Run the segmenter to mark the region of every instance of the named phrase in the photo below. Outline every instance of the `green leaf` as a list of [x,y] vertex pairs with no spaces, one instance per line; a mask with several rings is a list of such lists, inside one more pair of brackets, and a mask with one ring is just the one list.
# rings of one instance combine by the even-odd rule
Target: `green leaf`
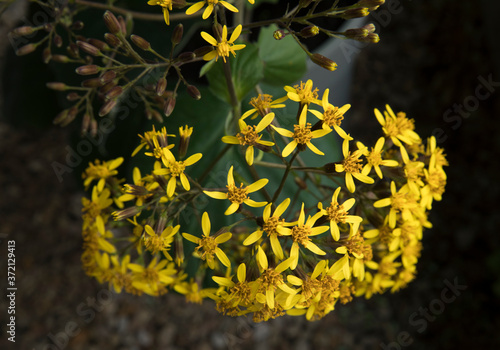
[[[238,101],[240,101],[256,86],[263,77],[263,73],[264,67],[262,62],[259,58],[259,51],[258,47],[252,44],[248,44],[243,50],[237,52],[235,57],[229,57],[231,69],[231,75]],[[209,82],[212,93],[231,105],[230,97],[224,73],[223,61],[220,58],[206,74]]]
[[212,60],[203,65],[203,66],[200,70],[199,77],[201,77],[203,76],[210,71],[216,62],[214,61],[216,60]]
[[261,29],[258,40],[259,50],[259,56],[264,63],[264,82],[272,85],[281,86],[290,84],[300,79],[306,73],[306,63],[307,55],[300,47],[290,35],[280,40],[275,40],[273,36],[274,31],[279,28],[275,25]]

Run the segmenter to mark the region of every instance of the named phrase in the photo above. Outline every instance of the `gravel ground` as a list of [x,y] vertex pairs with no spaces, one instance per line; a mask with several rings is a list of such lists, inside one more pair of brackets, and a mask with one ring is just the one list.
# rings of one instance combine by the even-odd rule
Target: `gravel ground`
[[[284,317],[257,325],[246,319],[236,319],[219,315],[211,302],[195,305],[185,303],[184,298],[173,294],[157,298],[113,294],[85,275],[81,269],[80,200],[82,194],[76,181],[69,175],[59,182],[50,165],[55,161],[63,163],[70,134],[64,129],[22,126],[11,121],[17,110],[3,108],[0,118],[0,235],[0,266],[5,266],[6,238],[16,240],[16,346],[6,341],[7,297],[0,298],[0,349],[204,349],[402,349],[405,331],[411,336],[413,349],[435,349],[498,348],[499,317],[490,311],[499,306],[500,245],[496,229],[499,223],[492,210],[500,194],[496,173],[499,142],[494,132],[500,128],[498,91],[483,101],[459,127],[443,118],[447,109],[473,95],[482,77],[492,74],[494,81],[499,81],[500,73],[494,69],[493,48],[490,44],[488,24],[489,2],[460,3],[442,0],[425,5],[420,2],[401,1],[401,11],[392,13],[383,8],[387,16],[374,19],[381,31],[381,43],[363,49],[357,62],[351,121],[360,133],[369,134],[373,125],[372,110],[387,103],[415,118],[420,134],[429,134],[438,128],[443,129],[450,164],[447,194],[433,212],[434,227],[424,241],[424,252],[419,265],[419,277],[407,289],[394,295],[375,296],[369,301],[359,300],[337,310],[320,321],[307,323],[303,318]],[[411,314],[439,299],[445,282],[456,280],[468,288],[423,327],[415,327],[408,321]],[[1,287],[6,279],[3,267],[0,272]],[[3,85],[3,91],[10,91],[11,86]],[[4,43],[4,52],[11,49]]]

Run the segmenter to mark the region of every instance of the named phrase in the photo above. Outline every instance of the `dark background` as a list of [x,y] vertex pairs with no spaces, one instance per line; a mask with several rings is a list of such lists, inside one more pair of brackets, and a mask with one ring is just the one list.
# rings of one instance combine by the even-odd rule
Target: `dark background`
[[[72,134],[66,129],[48,126],[39,120],[45,112],[58,113],[56,98],[49,99],[44,84],[48,77],[45,71],[27,67],[32,61],[40,61],[39,53],[21,59],[14,56],[4,34],[17,23],[11,17],[2,19],[1,33],[2,105],[0,120],[0,234],[7,234],[0,245],[1,266],[5,267],[6,239],[16,239],[17,329],[15,347],[6,341],[6,296],[0,298],[0,348],[44,350],[47,343],[68,349],[355,349],[439,349],[500,348],[499,323],[500,269],[499,222],[495,203],[499,197],[498,172],[500,109],[498,86],[493,86],[490,96],[473,105],[476,90],[482,78],[500,82],[499,53],[496,44],[498,1],[461,2],[444,0],[434,1],[402,1],[391,1],[393,6],[384,5],[373,19],[382,40],[361,50],[357,63],[350,119],[355,133],[369,137],[371,128],[376,126],[372,108],[383,108],[386,103],[414,118],[420,136],[435,133],[448,156],[448,185],[442,202],[434,203],[431,220],[435,227],[424,232],[424,250],[418,265],[418,277],[406,290],[393,294],[376,295],[367,301],[359,298],[345,306],[341,305],[321,321],[309,323],[302,318],[284,317],[260,325],[219,315],[209,300],[201,305],[185,304],[184,298],[173,294],[157,298],[111,294],[81,270],[80,202],[82,193],[77,174],[67,174],[60,183],[50,166],[54,162],[64,163]],[[465,286],[452,302],[443,303],[442,293],[448,282]],[[78,328],[77,336],[62,336],[65,326]],[[452,110],[465,103],[469,110],[461,116]],[[1,286],[6,280],[6,268],[0,270]],[[21,116],[20,110],[27,107],[32,111]],[[26,75],[33,82],[25,85]]]

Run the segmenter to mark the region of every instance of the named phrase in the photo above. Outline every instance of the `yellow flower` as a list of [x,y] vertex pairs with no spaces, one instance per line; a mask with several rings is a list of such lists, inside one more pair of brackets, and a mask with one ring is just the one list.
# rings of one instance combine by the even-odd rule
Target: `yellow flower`
[[167,291],[166,286],[173,283],[176,279],[174,277],[177,271],[173,267],[173,263],[169,264],[167,260],[165,259],[158,262],[157,258],[153,258],[147,267],[133,263],[128,264],[128,268],[133,272],[132,281],[132,286],[149,295],[158,296],[166,293]]
[[308,106],[304,106],[301,112],[299,119],[299,124],[294,124],[294,132],[288,130],[283,128],[279,128],[272,125],[273,128],[280,134],[287,137],[293,137],[293,141],[292,141],[283,149],[282,154],[283,157],[287,157],[298,146],[300,151],[304,150],[306,146],[315,153],[321,155],[325,154],[322,152],[311,143],[311,139],[319,138],[324,136],[331,131],[322,129],[320,130],[311,131],[311,123],[306,123],[307,107]]
[[396,190],[396,186],[393,180],[390,186],[391,196],[387,198],[381,199],[377,201],[373,204],[375,208],[380,208],[388,206],[391,206],[389,214],[389,226],[394,229],[396,225],[397,214],[400,212],[404,221],[410,221],[414,220],[413,211],[417,209],[417,203],[414,196],[411,193],[407,185],[403,186],[399,191]]
[[189,181],[187,177],[184,173],[186,167],[192,165],[197,162],[202,158],[202,154],[198,153],[191,156],[184,161],[177,161],[172,153],[169,149],[165,148],[164,147],[162,161],[166,168],[155,169],[153,174],[160,175],[169,175],[170,177],[167,186],[167,196],[171,198],[175,192],[177,182],[177,178],[180,178],[181,183],[183,187],[186,191],[190,191],[190,185]]
[[282,233],[282,235],[291,236],[293,241],[290,253],[290,257],[292,261],[290,268],[293,270],[297,266],[299,257],[299,251],[300,245],[318,255],[324,255],[327,254],[311,241],[310,237],[318,235],[323,233],[329,229],[329,227],[325,226],[314,227],[315,222],[324,214],[320,211],[311,217],[309,216],[307,220],[305,219],[304,204],[303,202],[297,223],[289,232]]
[[254,97],[250,100],[250,104],[255,108],[249,110],[242,115],[241,119],[245,119],[249,116],[251,116],[251,119],[255,119],[259,115],[263,117],[270,113],[272,108],[283,108],[287,105],[281,103],[288,99],[287,95],[272,102],[272,95],[266,94],[260,94],[256,97]]
[[403,161],[405,165],[404,168],[405,177],[407,181],[408,186],[413,194],[418,197],[420,196],[420,190],[424,185],[422,178],[424,175],[424,169],[425,165],[423,162],[415,161],[410,160],[407,152],[404,146],[400,146],[400,150]]
[[103,191],[106,180],[108,178],[118,174],[118,170],[114,170],[123,163],[123,157],[120,157],[113,160],[108,161],[101,164],[101,160],[97,160],[93,163],[89,163],[89,165],[82,175],[82,178],[86,180],[84,180],[84,185],[86,189],[93,180],[99,179],[97,186],[97,191],[99,192]]
[[150,225],[145,225],[144,229],[146,233],[143,238],[145,247],[149,251],[153,254],[155,254],[159,252],[163,252],[165,256],[168,260],[172,260],[172,259],[168,252],[172,243],[174,239],[175,234],[179,231],[180,225],[174,226],[176,227],[170,226],[166,227],[158,236]]
[[206,0],[195,3],[186,10],[186,14],[189,15],[196,13],[198,11],[203,8],[206,3],[208,5],[203,13],[202,18],[205,19],[209,17],[213,11],[216,5],[219,4],[223,5],[225,8],[233,12],[239,12],[238,9],[229,3],[225,1],[221,0]]
[[226,232],[216,237],[210,236],[211,225],[208,213],[204,212],[202,216],[202,225],[203,237],[201,238],[195,236],[187,233],[182,233],[182,236],[187,240],[199,245],[195,249],[195,253],[202,249],[201,259],[206,261],[211,270],[215,268],[214,254],[227,268],[231,266],[230,261],[225,253],[217,245],[223,243],[230,239],[232,235],[231,232]]
[[167,12],[172,10],[172,8],[173,0],[149,0],[148,3],[148,5],[157,5],[161,6],[163,11],[165,23],[168,25],[169,25],[169,12]]
[[322,128],[326,130],[331,130],[332,127],[336,131],[338,135],[344,139],[348,138],[348,137],[344,130],[340,127],[341,123],[344,118],[344,113],[350,109],[351,105],[347,104],[339,108],[332,105],[328,102],[329,89],[326,89],[323,95],[322,102],[321,104],[325,112],[321,113],[315,110],[310,110],[318,119],[322,120]]
[[100,217],[102,212],[113,204],[112,198],[110,200],[110,191],[107,189],[105,189],[101,192],[98,191],[97,186],[94,186],[92,192],[91,198],[90,200],[84,197],[82,199],[82,210],[84,222],[87,221],[94,221],[98,217]]
[[394,144],[398,146],[402,145],[400,141],[402,141],[409,145],[420,142],[420,138],[416,132],[414,132],[414,120],[406,118],[406,114],[400,111],[396,116],[389,105],[386,105],[386,111],[384,111],[384,115],[377,109],[373,110],[378,121],[381,125],[386,137],[390,137]]
[[269,180],[267,179],[261,179],[252,184],[248,186],[243,187],[241,183],[239,188],[235,186],[233,174],[233,167],[232,165],[228,172],[227,180],[228,184],[227,187],[228,191],[227,193],[215,191],[204,191],[205,194],[212,198],[219,199],[227,199],[232,203],[225,212],[225,215],[230,215],[237,211],[241,204],[246,204],[252,207],[260,207],[265,206],[268,202],[256,202],[248,198],[248,194],[259,190],[267,184]]
[[446,173],[441,169],[436,166],[432,168],[430,166],[429,169],[424,169],[424,172],[426,183],[421,190],[421,205],[429,210],[432,209],[432,200],[441,201],[443,192],[444,194],[447,178]]
[[248,146],[246,152],[245,157],[248,165],[252,165],[254,157],[254,146],[258,147],[258,145],[268,146],[272,146],[275,144],[273,142],[265,141],[261,140],[262,135],[257,134],[261,132],[271,123],[274,118],[274,113],[269,113],[259,122],[257,126],[251,126],[246,124],[242,117],[239,121],[239,125],[240,131],[236,136],[226,136],[222,137],[222,142],[230,144],[239,144],[243,146]]
[[311,103],[320,104],[318,97],[318,88],[312,89],[313,83],[309,78],[305,84],[301,81],[300,85],[294,85],[293,87],[289,86],[284,87],[285,91],[287,91],[287,95],[289,99],[296,102],[300,102],[301,106],[306,104],[307,106]]
[[295,223],[286,223],[285,220],[280,218],[290,204],[290,199],[286,198],[281,204],[276,207],[272,216],[271,215],[271,211],[272,203],[269,203],[265,208],[263,214],[263,222],[262,228],[249,235],[243,242],[244,245],[250,245],[256,242],[261,238],[263,233],[265,232],[269,238],[273,252],[280,261],[284,258],[282,248],[278,238],[281,235],[290,235],[290,229],[284,226],[291,226]]
[[361,172],[362,168],[361,162],[362,162],[359,158],[363,153],[364,149],[359,149],[351,153],[349,150],[349,139],[344,139],[343,143],[342,148],[344,159],[340,164],[335,164],[335,168],[336,172],[346,172],[345,179],[347,189],[352,193],[355,191],[355,186],[354,182],[353,177],[362,182],[369,184],[373,184],[374,180]]
[[383,176],[380,166],[384,166],[393,167],[398,166],[398,161],[394,160],[386,160],[382,159],[383,147],[384,147],[385,139],[384,137],[380,137],[371,151],[368,151],[366,147],[360,142],[357,143],[358,149],[364,149],[363,155],[365,155],[367,162],[362,170],[362,174],[368,175],[373,167],[381,180]]
[[240,50],[246,47],[246,45],[240,44],[235,45],[234,42],[238,38],[241,33],[242,29],[242,25],[238,25],[234,30],[231,36],[229,41],[227,41],[227,26],[224,24],[221,38],[219,42],[213,37],[209,34],[205,32],[201,32],[201,36],[209,43],[215,47],[214,50],[204,55],[203,58],[204,60],[209,61],[215,58],[217,62],[219,56],[223,58],[224,62],[226,62],[226,57],[229,57],[229,53],[232,53],[234,57],[236,55],[235,51]]
[[[172,134],[167,134],[166,127],[162,127],[161,131],[156,131],[154,125],[153,126],[152,131],[148,131],[143,134],[145,135],[138,135],[141,139],[140,145],[133,150],[132,156],[135,156],[145,145],[147,149],[155,149],[157,143],[159,148],[168,147],[172,149],[173,145],[168,145],[168,137],[176,137]],[[150,153],[146,154],[150,156]],[[161,154],[160,155],[158,158],[160,158]],[[156,144],[155,140],[156,138]]]
[[338,225],[342,223],[349,223],[354,226],[355,233],[363,219],[359,216],[353,215],[348,215],[348,211],[352,208],[355,203],[355,199],[351,198],[347,200],[340,205],[338,201],[338,196],[340,192],[341,187],[338,187],[332,196],[330,206],[325,209],[323,209],[321,201],[318,205],[319,210],[326,216],[330,222],[330,226],[331,234],[334,240],[338,241],[340,237],[340,231]]

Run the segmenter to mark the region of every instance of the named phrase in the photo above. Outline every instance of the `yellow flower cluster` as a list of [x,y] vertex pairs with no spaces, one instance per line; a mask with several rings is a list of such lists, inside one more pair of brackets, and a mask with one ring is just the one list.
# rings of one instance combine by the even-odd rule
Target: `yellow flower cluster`
[[[186,157],[190,137],[197,134],[191,127],[180,128],[178,144],[170,142],[177,137],[163,129],[146,132],[134,154],[143,149],[153,162],[153,171],[143,176],[137,167],[133,172],[133,184],[124,184],[117,176],[122,159],[92,163],[84,174],[86,186],[93,184],[91,199],[83,198],[83,224],[84,252],[82,258],[86,273],[102,282],[108,282],[115,290],[138,294],[160,295],[172,290],[185,295],[188,301],[200,303],[205,297],[215,300],[217,310],[232,317],[252,313],[255,321],[264,321],[284,314],[303,315],[309,320],[320,319],[333,310],[338,302],[345,304],[357,296],[369,298],[374,294],[398,290],[414,279],[422,246],[421,242],[423,230],[432,226],[427,217],[434,201],[440,201],[446,184],[446,157],[433,136],[424,144],[414,128],[414,121],[401,112],[395,114],[388,105],[385,111],[375,110],[375,117],[381,125],[380,136],[373,146],[366,146],[345,132],[341,124],[350,105],[336,107],[329,103],[327,89],[321,99],[311,80],[292,87],[285,87],[286,96],[275,100],[268,94],[251,99],[251,108],[241,116],[234,134],[222,136],[222,142],[243,149],[245,162],[228,165],[226,182],[218,187],[204,187],[206,175],[194,176],[209,171],[222,157],[215,157],[210,165],[200,163],[201,152]],[[284,107],[284,101],[297,106],[297,118],[292,131],[279,125],[273,109]],[[194,204],[199,197],[211,204],[220,199],[228,204],[225,214],[231,224],[214,227],[216,212]],[[335,150],[317,146],[317,139],[334,137],[342,141],[341,159],[332,159]],[[306,167],[299,155],[310,151],[327,159],[321,167]],[[295,177],[296,193],[283,193],[285,198],[278,202],[290,174]],[[247,181],[242,170],[246,163],[254,176],[253,181]],[[280,181],[271,176],[258,178],[256,167],[263,175],[266,171],[281,175]],[[200,228],[189,233],[183,231],[194,219]],[[193,270],[192,260],[201,261],[197,271],[188,273],[188,264]],[[261,118],[253,126],[247,120]]]

